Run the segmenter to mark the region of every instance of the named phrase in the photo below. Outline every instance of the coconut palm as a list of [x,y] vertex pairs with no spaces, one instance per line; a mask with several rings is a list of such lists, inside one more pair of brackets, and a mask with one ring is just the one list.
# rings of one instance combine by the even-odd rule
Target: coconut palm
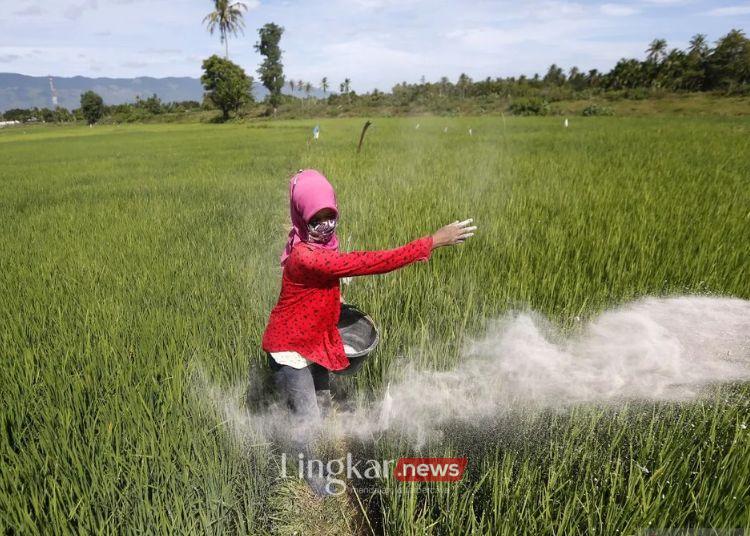
[[706,35],[700,33],[693,36],[690,41],[689,52],[692,55],[703,58],[707,56],[709,48]]
[[664,39],[654,39],[650,44],[647,50],[646,49],[648,62],[657,63],[663,61],[667,54],[667,41]]
[[329,87],[328,81],[327,77],[323,77],[321,81],[321,88],[323,91],[325,96]]
[[440,96],[447,95],[450,84],[449,78],[445,76],[440,77],[439,86],[439,94]]
[[214,0],[214,11],[205,16],[203,21],[206,25],[211,35],[218,29],[220,36],[220,40],[225,46],[225,58],[228,59],[228,34],[237,35],[242,32],[244,27],[243,12],[247,10],[246,4],[239,2],[230,3],[230,0]]
[[472,83],[472,79],[465,73],[461,73],[458,79],[456,84],[460,91],[462,99],[465,98],[467,90]]

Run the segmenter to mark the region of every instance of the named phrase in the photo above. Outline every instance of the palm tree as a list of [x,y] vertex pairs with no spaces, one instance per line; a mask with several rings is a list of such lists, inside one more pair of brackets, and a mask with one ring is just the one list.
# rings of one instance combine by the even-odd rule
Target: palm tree
[[686,66],[686,72],[683,77],[683,86],[687,89],[693,91],[704,89],[706,75],[706,71],[710,50],[707,39],[705,34],[696,34],[691,38],[687,56],[685,60]]
[[561,86],[565,83],[566,79],[563,69],[559,67],[554,63],[549,66],[549,68],[543,79],[543,82],[548,85]]
[[323,77],[321,81],[321,89],[323,90],[324,94],[325,95],[329,86],[327,77]]
[[242,10],[247,11],[247,5],[239,1],[231,3],[227,0],[214,0],[214,6],[215,10],[204,17],[203,22],[206,24],[211,35],[218,29],[220,36],[220,41],[224,43],[225,47],[225,58],[228,59],[228,38],[229,34],[236,35],[242,32],[244,27],[243,15]]
[[345,78],[344,83],[344,91],[347,93],[351,92],[350,91],[350,87],[351,81],[349,78]]
[[587,84],[592,87],[596,87],[600,84],[601,80],[601,73],[596,69],[592,69],[587,73],[586,78]]
[[443,96],[447,94],[450,83],[449,78],[445,76],[440,77],[439,86],[439,95]]
[[290,79],[289,82],[290,89],[293,95],[295,87],[295,81],[292,79]]
[[308,99],[312,89],[312,85],[310,82],[306,82],[304,86],[304,90],[306,94],[306,96]]
[[708,44],[707,39],[705,34],[700,34],[700,33],[693,36],[690,41],[689,54],[702,58],[707,56],[708,50]]
[[652,63],[658,63],[663,60],[666,56],[667,47],[667,43],[665,39],[654,39],[650,44],[648,49],[646,50],[647,54],[647,60]]
[[581,90],[585,85],[585,77],[578,67],[574,66],[569,69],[568,79],[567,80],[568,84],[572,86],[575,90]]
[[467,89],[468,89],[472,82],[471,78],[465,73],[461,73],[458,79],[456,84],[459,89],[461,93],[461,99],[465,98]]

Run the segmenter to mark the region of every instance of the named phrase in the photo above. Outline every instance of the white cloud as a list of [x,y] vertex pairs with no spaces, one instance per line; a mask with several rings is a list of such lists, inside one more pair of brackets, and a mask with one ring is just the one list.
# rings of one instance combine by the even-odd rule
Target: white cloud
[[600,6],[600,9],[603,14],[609,16],[614,16],[618,17],[623,16],[630,16],[635,14],[639,12],[639,10],[624,4],[607,3]]
[[350,0],[352,4],[364,9],[371,10],[381,10],[394,7],[404,7],[411,4],[419,3],[422,0]]
[[549,42],[560,37],[567,36],[572,32],[585,26],[585,21],[566,21],[552,20],[520,25],[510,29],[504,29],[488,27],[465,28],[451,31],[444,35],[449,39],[461,46],[477,52],[489,52],[497,54],[501,47],[533,42]]
[[122,66],[131,69],[139,69],[145,67],[149,65],[149,63],[144,61],[124,61],[126,62],[122,62]]
[[87,11],[92,10],[96,10],[98,7],[98,0],[85,0],[82,2],[68,5],[63,11],[64,16],[69,19],[72,20],[78,19],[80,17]]
[[0,63],[10,63],[15,62],[21,59],[23,57],[17,54],[0,54]]
[[[252,46],[257,40],[257,28],[271,20],[286,28],[281,44],[286,76],[318,83],[324,75],[335,89],[344,78],[351,78],[354,89],[359,92],[377,88],[386,90],[402,80],[415,81],[423,75],[431,81],[447,75],[454,81],[462,71],[475,79],[544,72],[552,62],[563,67],[609,69],[620,57],[641,57],[649,42],[658,35],[679,46],[699,30],[714,39],[726,33],[727,16],[744,15],[749,0],[721,0],[730,4],[723,8],[716,0],[605,0],[601,3],[585,0],[474,0],[460,3],[450,0],[334,0],[276,1],[242,0],[249,6],[245,34],[229,39],[229,56],[254,77],[260,58]],[[2,70],[37,75],[91,75],[94,71],[112,77],[155,76],[201,76],[201,61],[213,53],[224,54],[217,35],[210,36],[201,22],[213,5],[209,0],[60,0],[49,10],[44,0],[0,0],[11,17],[0,17],[0,33],[6,46],[1,46]],[[705,16],[710,9],[716,17]]]
[[13,15],[25,17],[30,16],[36,16],[43,15],[44,11],[39,4],[31,4],[26,7],[13,12]]
[[693,3],[697,0],[643,0],[645,3],[665,6],[669,6],[684,5]]
[[292,78],[309,80],[316,84],[323,76],[327,76],[334,90],[338,90],[337,85],[346,78],[350,78],[358,89],[369,89],[379,86],[380,90],[389,89],[392,84],[382,84],[383,73],[388,73],[389,78],[395,81],[415,79],[415,72],[421,72],[428,59],[421,54],[389,46],[393,39],[389,36],[370,35],[324,45],[312,57],[301,55],[288,55],[286,63],[288,76]]
[[[115,77],[134,77],[144,75],[169,76],[173,74],[172,69],[181,68],[184,74],[187,65],[194,65],[198,71],[200,65],[199,61],[189,64],[180,56],[136,53],[124,52],[116,47],[102,46],[96,47],[9,47],[0,46],[0,57],[6,61],[2,71],[15,72],[39,76],[50,74],[60,76],[87,75],[93,72]],[[33,70],[27,67],[33,63]]]
[[[582,3],[563,0],[528,0],[515,4],[501,0],[501,1],[487,4],[491,7],[481,16],[472,17],[479,20],[498,22],[527,21],[537,20],[560,19],[583,16],[590,11],[588,7]],[[460,17],[454,17],[452,21],[460,20]]]
[[139,54],[154,55],[180,55],[184,52],[180,49],[172,48],[147,48],[138,51]]
[[707,12],[708,15],[713,16],[733,16],[750,15],[750,4],[741,5],[727,6],[713,9]]

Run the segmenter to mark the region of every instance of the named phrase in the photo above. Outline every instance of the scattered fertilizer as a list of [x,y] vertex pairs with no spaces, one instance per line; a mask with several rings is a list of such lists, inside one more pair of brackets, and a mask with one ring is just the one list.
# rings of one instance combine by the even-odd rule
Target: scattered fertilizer
[[[698,397],[711,385],[750,379],[750,300],[690,296],[670,298],[647,298],[603,313],[582,326],[572,335],[564,336],[543,317],[534,313],[512,313],[492,322],[484,336],[469,344],[459,365],[451,371],[416,370],[394,371],[399,380],[388,385],[381,400],[351,411],[338,413],[335,423],[327,423],[330,433],[367,438],[386,431],[396,432],[420,442],[428,435],[455,421],[477,424],[507,412],[535,407],[564,407],[589,403],[621,403],[632,400],[658,401],[665,400],[689,401]],[[233,394],[214,389],[209,390],[212,400],[239,433],[257,438],[274,436],[299,426],[287,415],[284,408],[274,407],[260,414],[250,413],[240,405],[244,388],[240,385]]]
[[680,297],[663,299],[649,298],[600,314],[571,337],[562,336],[544,317],[532,313],[510,314],[492,323],[484,337],[470,344],[460,365],[453,371],[407,371],[402,381],[390,387],[389,416],[379,418],[393,427],[424,433],[455,420],[476,422],[515,408],[536,407],[561,407],[586,403],[620,403],[631,400],[691,400],[701,395],[709,385],[750,379],[750,301],[729,298]]

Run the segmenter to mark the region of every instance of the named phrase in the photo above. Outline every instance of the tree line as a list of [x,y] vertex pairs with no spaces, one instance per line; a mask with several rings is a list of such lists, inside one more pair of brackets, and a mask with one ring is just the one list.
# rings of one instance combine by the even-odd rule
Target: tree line
[[186,101],[164,102],[155,94],[144,99],[137,95],[135,102],[112,105],[105,105],[100,96],[91,90],[81,94],[81,107],[72,110],[59,106],[54,108],[42,107],[34,107],[26,109],[16,108],[6,110],[1,116],[4,120],[25,123],[41,122],[46,123],[65,123],[78,121],[97,122],[103,117],[108,117],[117,122],[132,122],[163,114],[183,113],[201,109],[202,105],[197,101]]
[[[318,87],[325,93],[322,100],[313,95],[314,84],[300,80],[286,81],[281,60],[280,40],[285,29],[273,23],[268,23],[258,30],[259,41],[254,46],[264,59],[257,71],[269,94],[263,102],[269,114],[274,114],[279,106],[312,100],[318,105],[376,107],[385,106],[406,107],[418,105],[437,110],[443,105],[462,100],[504,99],[508,101],[508,109],[514,113],[544,113],[546,103],[567,99],[583,99],[601,95],[629,98],[644,98],[668,92],[713,92],[725,95],[750,95],[750,41],[742,30],[734,29],[718,39],[712,46],[704,34],[693,35],[686,50],[670,48],[664,39],[654,39],[647,48],[643,59],[623,58],[607,73],[594,69],[584,71],[575,66],[566,70],[553,63],[543,75],[487,78],[476,81],[463,72],[453,83],[447,76],[430,83],[423,78],[417,83],[399,82],[388,93],[375,89],[361,95],[352,90],[349,77],[340,83],[337,92],[330,91],[328,78],[323,76]],[[221,110],[223,119],[254,103],[252,92],[253,78],[227,57],[214,55],[203,61],[201,81],[205,89],[204,102],[163,103],[156,95],[128,104],[106,106],[94,92],[86,92],[81,97],[81,106],[78,110],[54,109],[8,110],[2,116],[7,120],[60,122],[83,119],[92,124],[107,115],[118,121],[135,121],[154,115],[211,108]],[[227,22],[221,17],[207,18],[210,25],[215,20],[227,52],[226,39],[241,29],[236,20]],[[230,4],[222,0],[214,0],[228,8],[236,15],[238,3]],[[292,94],[282,95],[282,90],[288,82]]]
[[[632,98],[644,98],[666,92],[694,92],[709,91],[724,94],[750,94],[750,41],[742,30],[734,29],[710,46],[705,34],[693,36],[687,49],[669,48],[665,39],[654,39],[645,51],[645,59],[623,58],[607,73],[592,69],[586,72],[574,66],[566,71],[553,63],[544,75],[488,78],[476,81],[463,72],[454,83],[444,76],[438,82],[427,82],[424,78],[418,83],[403,82],[394,86],[389,93],[376,90],[359,95],[351,89],[351,81],[348,77],[340,84],[338,93],[328,93],[328,77],[322,78],[320,86],[324,93],[324,104],[336,106],[346,105],[370,107],[423,105],[435,109],[442,102],[470,99],[502,98],[507,100],[509,112],[520,114],[545,114],[549,102],[566,99],[581,99],[603,94]],[[224,119],[252,101],[249,91],[253,80],[241,68],[225,57],[212,56],[203,63],[206,98],[222,111]],[[260,41],[254,47],[265,59],[257,71],[269,93],[266,102],[274,113],[279,105],[301,99],[280,93],[285,81],[279,43],[284,29],[270,22],[259,30]],[[290,89],[305,93],[307,99],[311,98],[312,83],[289,80]],[[592,107],[587,110],[592,114],[608,113],[606,109]]]
[[[476,82],[463,72],[454,84],[445,76],[437,82],[401,83],[393,87],[389,94],[376,90],[358,96],[351,88],[351,81],[348,77],[339,85],[339,93],[328,94],[328,78],[322,78],[320,86],[327,98],[327,103],[332,105],[353,104],[368,106],[407,106],[413,104],[430,105],[442,100],[496,97],[505,98],[509,101],[515,97],[531,97],[539,100],[526,106],[522,103],[509,104],[510,111],[535,112],[544,110],[544,103],[567,98],[584,98],[603,93],[619,92],[625,97],[645,98],[657,92],[715,91],[727,94],[750,94],[750,41],[741,29],[733,29],[710,46],[706,34],[697,34],[692,37],[688,49],[669,48],[666,40],[658,38],[649,43],[644,60],[623,57],[608,73],[593,69],[586,72],[574,66],[567,71],[553,63],[544,75],[487,78]],[[207,91],[206,98],[222,110],[224,119],[252,100],[248,93],[253,81],[240,67],[229,60],[228,37],[244,32],[243,12],[247,10],[245,3],[226,0],[213,0],[214,10],[204,18],[210,32],[219,31],[220,39],[225,46],[225,58],[214,56],[203,62],[204,75],[202,80]],[[254,48],[265,58],[257,71],[269,93],[267,101],[274,114],[282,101],[281,90],[285,82],[279,42],[285,29],[270,22],[258,30],[260,39]],[[295,87],[310,99],[312,87],[310,82],[289,80],[289,86],[293,95]]]
[[669,49],[665,39],[654,39],[647,48],[644,60],[623,57],[608,73],[592,69],[585,72],[574,66],[567,70],[553,63],[544,75],[490,78],[476,81],[462,73],[454,84],[445,76],[436,82],[402,83],[392,88],[390,98],[396,104],[440,98],[464,98],[493,96],[516,97],[543,97],[550,101],[575,98],[584,98],[605,93],[612,93],[631,98],[645,98],[658,92],[692,92],[709,91],[729,95],[750,95],[750,41],[741,30],[736,29],[717,40],[714,47],[709,46],[705,34],[697,34],[692,38],[688,50]]

